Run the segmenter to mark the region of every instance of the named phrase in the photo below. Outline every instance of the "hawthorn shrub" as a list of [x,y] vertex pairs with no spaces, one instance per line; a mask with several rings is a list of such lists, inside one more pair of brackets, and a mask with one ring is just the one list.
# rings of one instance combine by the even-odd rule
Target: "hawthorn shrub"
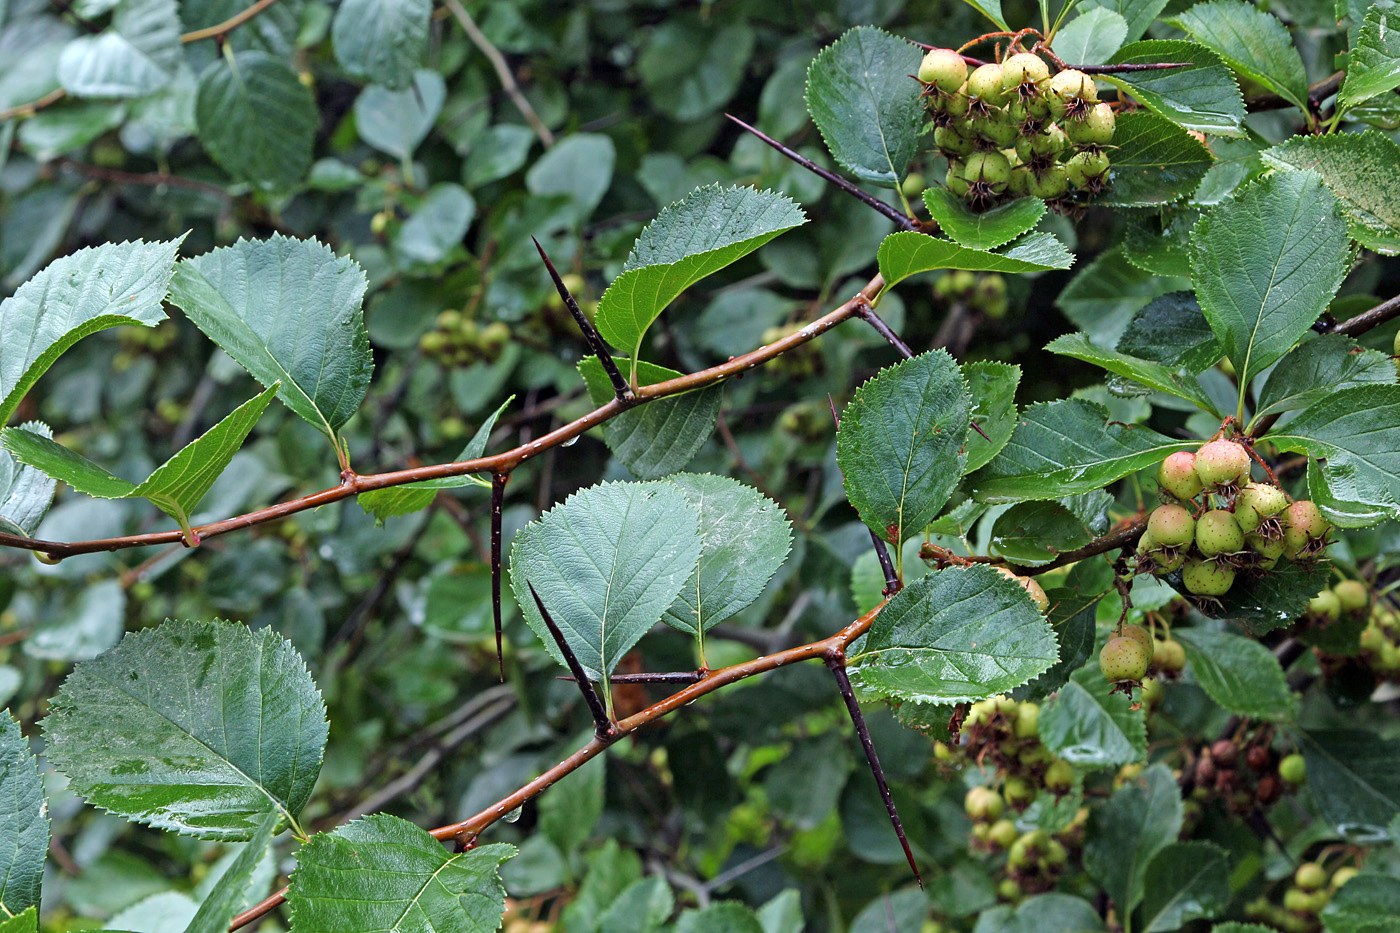
[[0,9],[0,269],[9,295],[0,306],[0,695],[0,933],[70,930],[513,931],[1145,931],[1388,931],[1400,913],[1400,761],[1395,536],[1400,510],[1400,394],[1394,357],[1400,286],[1400,12],[1390,4],[1114,3],[1048,5],[859,3],[670,5],[261,0],[245,8],[203,0],[16,1]]

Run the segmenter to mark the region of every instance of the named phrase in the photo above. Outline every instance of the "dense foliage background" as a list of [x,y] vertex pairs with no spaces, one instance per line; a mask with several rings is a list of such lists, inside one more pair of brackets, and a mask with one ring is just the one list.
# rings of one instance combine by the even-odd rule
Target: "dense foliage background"
[[[619,273],[637,235],[662,207],[711,182],[777,189],[799,203],[811,221],[688,291],[653,328],[647,359],[687,372],[747,351],[847,299],[869,279],[890,222],[727,122],[732,112],[822,166],[835,167],[803,104],[808,65],[819,50],[854,25],[876,25],[919,42],[957,46],[988,28],[975,8],[952,0],[721,0],[717,2],[489,0],[460,3],[278,0],[219,40],[152,38],[142,16],[189,34],[237,15],[242,0],[11,0],[0,4],[0,291],[9,294],[55,258],[100,242],[181,238],[184,257],[245,238],[315,237],[367,270],[366,321],[377,373],[364,404],[344,431],[350,463],[361,473],[449,461],[508,396],[488,450],[520,445],[593,408],[576,366],[586,349],[530,242],[538,237],[587,310]],[[440,494],[426,510],[378,522],[353,503],[325,507],[200,545],[86,555],[46,567],[20,551],[0,551],[0,696],[29,735],[73,665],[164,619],[237,619],[291,639],[325,696],[331,728],[324,769],[301,819],[310,832],[381,810],[429,827],[470,816],[556,762],[592,731],[581,699],[506,596],[505,685],[498,681],[491,613],[486,491],[473,487]],[[982,776],[935,759],[933,742],[875,703],[866,716],[928,887],[915,887],[827,671],[806,664],[719,692],[625,741],[489,834],[521,849],[503,868],[512,931],[653,929],[677,909],[731,899],[766,908],[764,930],[1040,929],[1038,917],[986,912],[1007,898],[1002,857],[970,846],[963,793]],[[879,313],[917,351],[942,345],[961,362],[996,360],[1020,365],[1019,404],[1081,396],[1174,438],[1210,437],[1221,423],[1170,396],[1105,384],[1102,372],[1041,349],[1076,329],[1111,348],[1149,300],[1187,287],[1186,236],[1199,211],[1268,168],[1258,154],[1304,127],[1304,112],[1245,77],[1248,135],[1210,137],[1214,160],[1187,211],[1091,207],[1040,221],[1076,254],[1074,269],[953,282],[925,274],[884,296]],[[895,353],[875,331],[851,323],[726,385],[718,428],[686,469],[735,477],[780,502],[792,524],[793,552],[757,603],[706,636],[704,661],[713,668],[826,636],[878,602],[880,569],[841,481],[832,411]],[[250,378],[179,313],[154,328],[120,327],[85,338],[54,365],[12,421],[44,420],[60,442],[124,477],[140,477],[258,391]],[[48,771],[54,842],[44,882],[43,929],[180,930],[229,857],[227,847],[142,828],[85,805]],[[1347,836],[1304,792],[1234,819],[1206,795],[1187,822],[1228,856],[1228,890],[1164,919],[1244,919],[1249,902],[1279,897],[1300,858],[1355,862],[1397,878],[1396,829]],[[196,524],[335,485],[341,469],[314,427],[274,404],[192,517]],[[1340,671],[1304,695],[1299,723],[1374,730],[1373,770],[1335,778],[1382,815],[1400,811],[1394,695],[1365,671]],[[505,539],[578,488],[631,475],[594,435],[521,465],[506,488]],[[1235,721],[1188,676],[1167,686],[1137,743],[1177,769]],[[1312,81],[1332,75],[1369,5],[1290,0],[1257,5],[1280,16]],[[91,499],[65,488],[34,536],[69,541],[165,529],[170,520],[142,500]],[[1362,250],[1329,310],[1340,320],[1400,291],[1400,263]],[[1338,567],[1387,588],[1398,538],[1391,522],[1350,534],[1332,549]],[[960,528],[955,509],[938,539],[960,552],[1024,557],[1043,547],[1030,524],[1016,541],[993,537],[993,520]],[[1145,473],[1115,487],[1078,531],[1086,540],[1157,500]],[[693,670],[693,641],[664,629],[644,639],[619,670]],[[1181,37],[1167,19],[1190,4],[1094,1],[1077,15],[1116,10],[1150,37]],[[1102,52],[1104,21],[1070,23],[1055,50],[1070,63]],[[142,35],[117,65],[70,52],[75,38]],[[1352,113],[1393,139],[1400,107],[1388,92]],[[270,893],[293,863],[270,856],[256,867],[247,904]],[[649,704],[663,688],[618,685],[612,699],[623,715]],[[1395,900],[1334,929],[1395,930]],[[1188,611],[1144,582],[1135,613]],[[1106,798],[1129,773],[1100,772],[1085,795]],[[1366,332],[1362,345],[1391,353],[1395,323]],[[1099,886],[1075,870],[1060,889],[1094,900]],[[913,172],[941,180],[943,164],[921,145]],[[1003,3],[1009,23],[1039,22],[1036,4]],[[1231,395],[1230,376],[1217,367],[1201,374],[1208,391]],[[1111,592],[1096,609],[1102,629],[1118,619],[1122,602]],[[922,572],[916,539],[906,549],[906,575]],[[1294,672],[1316,673],[1310,653]]]

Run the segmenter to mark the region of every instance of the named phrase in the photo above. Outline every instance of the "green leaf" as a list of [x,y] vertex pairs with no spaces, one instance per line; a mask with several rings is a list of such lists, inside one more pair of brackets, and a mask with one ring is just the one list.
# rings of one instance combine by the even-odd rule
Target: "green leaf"
[[677,15],[662,18],[637,60],[637,71],[656,109],[676,121],[688,123],[710,115],[732,97],[740,86],[752,59],[757,38],[755,28],[739,17],[705,17]]
[[[490,488],[492,482],[474,475],[464,475],[422,481],[360,493],[356,499],[365,512],[374,514],[378,523],[382,524],[387,518],[412,513],[427,507],[441,490],[474,486]],[[453,462],[461,462],[482,457],[497,420],[514,398],[510,396],[484,421]]]
[[1059,659],[1048,670],[1012,695],[1019,701],[1044,702],[1045,698],[1065,686],[1071,675],[1085,664],[1093,651],[1096,632],[1096,612],[1102,593],[1084,594],[1068,587],[1048,589],[1047,596],[1050,600],[1049,617],[1059,643]]
[[1314,172],[1276,173],[1241,188],[1233,198],[1207,211],[1197,225],[1191,246],[1192,277],[1201,308],[1236,371],[1240,386],[1247,386],[1255,375],[1282,357],[1309,330],[1335,294],[1347,272],[1348,239],[1345,222],[1336,202]]
[[1148,768],[1139,778],[1124,785],[1104,804],[1090,810],[1083,860],[1087,872],[1104,887],[1122,915],[1128,915],[1143,899],[1145,871],[1157,853],[1176,840],[1183,822],[1183,807],[1179,789],[1167,765],[1159,763]]
[[1193,920],[1213,918],[1223,911],[1230,901],[1229,867],[1224,850],[1211,842],[1189,841],[1167,845],[1150,862],[1144,879],[1143,930],[1147,933],[1171,933]]
[[171,299],[199,328],[264,386],[280,382],[279,399],[335,443],[338,429],[354,414],[367,389],[373,366],[361,305],[367,285],[364,273],[353,260],[336,256],[326,245],[314,240],[296,240],[276,234],[268,240],[241,241],[180,262],[171,285]]
[[162,625],[126,635],[116,647],[93,660],[76,664],[43,722],[50,760],[69,778],[73,790],[93,804],[140,823],[208,839],[241,841],[252,837],[265,818],[294,821],[316,782],[327,734],[324,703],[296,650],[269,628],[254,633],[241,623],[168,621]]
[[1326,572],[1326,563],[1309,565],[1286,562],[1278,565],[1266,575],[1239,575],[1230,591],[1219,600],[1219,605],[1208,608],[1207,614],[1211,617],[1245,626],[1250,634],[1257,636],[1292,624],[1302,613],[1310,599],[1316,595],[1321,585],[1317,575]]
[[1047,351],[1088,362],[1115,374],[1193,403],[1204,411],[1218,415],[1212,402],[1194,375],[1174,371],[1164,365],[1093,345],[1085,333],[1062,335],[1045,347]]
[[635,882],[625,889],[599,919],[598,929],[618,933],[652,933],[663,928],[674,909],[674,896],[667,881],[659,876],[651,876]]
[[1344,113],[1359,103],[1400,87],[1400,9],[1377,4],[1371,7],[1365,17],[1349,55],[1345,78],[1337,96],[1337,114]]
[[410,85],[398,91],[376,85],[369,86],[356,98],[354,109],[357,133],[364,142],[402,161],[408,161],[433,127],[446,98],[446,88],[442,77],[435,70],[421,69],[414,73]]
[[954,269],[1008,273],[1069,269],[1075,258],[1053,234],[1041,232],[1028,234],[999,252],[972,249],[916,231],[900,231],[887,236],[881,244],[877,255],[879,268],[887,289],[914,274],[940,269]]
[[517,533],[511,551],[511,580],[516,599],[525,617],[557,662],[564,661],[545,625],[525,582],[532,584],[590,678],[602,680],[674,602],[697,566],[702,547],[698,512],[678,486],[668,482],[606,483],[580,490]]
[[1272,370],[1259,393],[1256,417],[1303,408],[1322,400],[1337,390],[1371,384],[1394,384],[1396,380],[1396,366],[1388,356],[1378,351],[1360,347],[1355,340],[1338,334],[1329,334],[1305,341]]
[[34,757],[18,723],[6,709],[0,716],[0,912],[11,917],[39,904],[43,872],[49,844],[49,823],[46,797]]
[[898,591],[876,617],[864,645],[851,657],[853,679],[879,695],[920,703],[952,703],[976,700],[1020,686],[1050,667],[1058,658],[1056,640],[1050,625],[1020,585],[984,565],[938,569]]
[[1103,921],[1090,903],[1082,898],[1066,894],[1052,892],[1031,897],[1020,903],[1012,913],[1011,907],[999,907],[983,911],[978,918],[974,933],[1094,933],[1105,929]]
[[81,36],[70,41],[59,57],[57,75],[64,90],[76,97],[101,98],[122,98],[146,96],[166,86],[183,60],[180,38],[181,26],[175,0],[121,0],[115,6],[110,25],[98,34]]
[[1197,209],[1188,207],[1140,213],[1130,218],[1121,247],[1124,256],[1135,266],[1156,275],[1180,277],[1189,277],[1189,239],[1201,212]]
[[680,916],[675,928],[675,933],[764,933],[755,911],[738,902],[721,902],[702,909],[684,911]]
[[267,817],[261,821],[249,842],[245,843],[236,857],[201,903],[198,910],[184,933],[226,933],[232,919],[248,902],[249,886],[255,870],[268,854],[268,848],[278,821],[275,817]]
[[1381,842],[1388,838],[1387,826],[1400,812],[1400,773],[1394,766],[1400,751],[1400,741],[1383,739],[1370,731],[1347,729],[1305,732],[1301,733],[1310,793],[1320,816],[1348,841],[1356,843]]
[[1136,99],[1153,111],[1187,129],[1215,135],[1235,137],[1243,136],[1244,104],[1233,75],[1213,51],[1196,43],[1179,40],[1147,40],[1133,43],[1119,50],[1109,60],[1109,64],[1187,63],[1187,67],[1105,75],[1104,79]]
[[1033,228],[1045,212],[1045,202],[1037,198],[1025,197],[1012,200],[980,213],[972,211],[965,200],[943,187],[933,187],[923,191],[923,199],[933,219],[947,236],[960,246],[978,250],[991,250],[1010,242]]
[[301,83],[296,73],[285,61],[261,51],[251,50],[236,53],[231,62],[223,56],[212,61],[199,78],[195,108],[199,139],[212,158],[233,177],[253,185],[280,191],[293,188],[309,170],[315,135],[321,120],[311,90]]
[[514,846],[497,842],[452,855],[426,831],[398,817],[378,813],[315,836],[299,850],[287,897],[292,909],[292,928],[305,931],[372,930],[384,933],[482,933],[499,929],[506,893],[499,879],[498,866],[517,852]]
[[7,336],[0,344],[0,425],[7,423],[27,391],[63,352],[84,336],[120,324],[156,325],[166,318],[162,306],[181,239],[149,243],[140,240],[83,248],[51,263],[0,304],[0,332]]
[[1306,112],[1308,97],[1308,85],[1305,69],[1288,31],[1279,19],[1242,0],[1216,0],[1196,5],[1168,21],[1184,31],[1192,38],[1216,52],[1233,68]]
[[946,352],[938,349],[888,367],[858,388],[844,412],[837,438],[837,462],[843,474],[847,496],[865,524],[883,539],[898,544],[922,530],[942,509],[961,477],[966,457],[964,446],[970,423],[972,400],[957,364]]
[[400,90],[409,84],[427,49],[430,17],[432,12],[431,0],[344,0],[336,10],[331,29],[336,58],[349,74],[393,90]]
[[38,918],[37,907],[31,906],[20,914],[0,922],[0,933],[38,933]]
[[1350,235],[1363,245],[1388,255],[1400,254],[1400,197],[1396,196],[1392,183],[1394,166],[1400,163],[1400,146],[1375,129],[1359,134],[1339,134],[1317,137],[1295,137],[1284,144],[1265,151],[1261,158],[1274,167],[1316,171],[1333,195],[1337,197],[1350,223]]
[[1138,110],[1122,114],[1117,119],[1114,134],[1110,186],[1098,197],[1098,203],[1113,207],[1153,207],[1176,202],[1193,191],[1214,163],[1210,151],[1184,128],[1164,117],[1147,110]]
[[1318,477],[1324,497],[1319,506],[1330,519],[1348,528],[1372,524],[1384,517],[1400,517],[1400,385],[1368,385],[1342,389],[1330,393],[1291,419],[1284,428],[1265,437],[1280,450],[1305,453],[1323,463]]
[[971,477],[974,494],[985,501],[1013,501],[1025,499],[1055,499],[1099,489],[1126,475],[1156,464],[1170,453],[1199,446],[1197,442],[1173,440],[1144,427],[1112,423],[1104,407],[1084,399],[1065,399],[1054,402],[1038,403],[1025,410],[1010,441],[997,457]]
[[412,214],[402,225],[393,242],[395,254],[400,262],[407,265],[440,263],[447,258],[452,249],[460,244],[472,221],[476,208],[475,199],[458,184],[444,183],[432,187]]
[[665,308],[689,286],[759,248],[779,234],[805,223],[805,215],[790,199],[771,191],[714,185],[696,189],[684,199],[664,209],[640,235],[620,275],[603,294],[596,317],[599,332],[614,345],[631,353],[635,359],[645,332]]
[[791,527],[784,509],[755,489],[727,477],[681,473],[666,480],[678,487],[699,513],[699,533],[703,542],[697,567],[685,583],[677,600],[663,613],[662,622],[692,634],[706,631],[755,602],[791,550]]
[[1117,343],[1118,351],[1176,368],[1183,368],[1192,373],[1199,373],[1215,364],[1223,355],[1220,345],[1204,316],[1193,293],[1181,290],[1154,299],[1135,314]]
[[177,520],[188,536],[190,529],[190,515],[232,459],[279,388],[274,384],[224,418],[207,432],[189,443],[138,485],[115,476],[100,466],[53,441],[47,436],[24,429],[7,428],[0,432],[0,443],[18,460],[68,484],[82,493],[101,498],[143,497]]
[[[641,479],[659,479],[684,468],[712,436],[722,404],[723,384],[717,384],[702,389],[654,400],[610,419],[602,427],[603,439],[615,456],[633,475]],[[581,359],[578,367],[593,403],[601,406],[614,398],[614,388],[601,363],[594,355]],[[647,386],[681,377],[682,373],[642,361],[635,364],[636,381],[639,386]],[[614,357],[615,363],[625,372],[632,364],[626,358]]]
[[1400,879],[1368,870],[1354,877],[1334,893],[1331,900],[1322,912],[1321,918],[1328,933],[1395,933],[1400,930]]
[[[32,535],[49,509],[57,482],[41,471],[20,462],[7,452],[0,454],[0,531],[28,537]],[[44,438],[52,439],[52,431],[48,426],[37,421],[21,424],[20,429]]]
[[818,54],[809,67],[806,94],[807,107],[835,160],[861,180],[892,188],[904,180],[914,155],[924,114],[919,83],[909,77],[917,72],[923,54],[910,42],[869,25],[849,30]]
[[1167,4],[1167,0],[1086,0],[1081,9],[1103,8],[1119,13],[1127,23],[1126,40],[1135,41],[1141,37]]
[[1039,725],[1042,743],[1058,756],[1078,766],[1094,768],[1111,767],[1142,761],[1146,754],[1146,735],[1143,710],[1133,710],[1131,700],[1123,694],[1111,692],[1111,686],[1095,666],[1080,668],[1043,708]]
[[1119,12],[1100,7],[1086,10],[1066,23],[1056,34],[1054,44],[1056,54],[1066,61],[1079,65],[1103,65],[1121,47],[1127,36],[1128,24]]
[[560,140],[537,160],[526,173],[525,180],[530,193],[540,198],[556,195],[566,195],[572,201],[570,213],[574,224],[580,226],[590,217],[605,195],[612,181],[616,156],[615,145],[610,137],[602,134],[576,133]]
[[1105,512],[1112,499],[1105,491],[1098,491],[1057,501],[1041,501],[1018,503],[997,517],[991,529],[990,550],[1014,563],[1022,565],[1039,565],[1051,561],[1060,553],[1080,547],[1107,530]]
[[967,457],[963,470],[967,473],[980,468],[990,461],[1005,445],[1013,433],[1017,420],[1018,411],[1015,401],[1015,393],[1021,377],[1020,366],[996,361],[978,361],[963,364],[961,369],[973,403],[971,418],[983,432],[969,431],[966,440]]
[[1010,27],[1007,23],[1001,9],[1001,0],[964,0],[967,4],[989,19],[1003,31],[1009,31]]
[[1230,712],[1245,717],[1275,721],[1288,721],[1297,711],[1297,698],[1289,688],[1281,666],[1270,650],[1255,640],[1226,632],[1199,628],[1178,628],[1174,635],[1184,646],[1195,680],[1215,702]]

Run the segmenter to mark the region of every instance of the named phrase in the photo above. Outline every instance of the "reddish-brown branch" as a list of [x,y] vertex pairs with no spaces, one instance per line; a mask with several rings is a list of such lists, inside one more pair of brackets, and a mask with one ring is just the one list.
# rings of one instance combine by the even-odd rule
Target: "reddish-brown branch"
[[222,22],[206,28],[186,33],[181,35],[181,42],[186,44],[207,39],[221,38],[231,31],[254,17],[273,4],[277,0],[258,0],[249,7]]
[[[866,632],[883,606],[884,602],[828,638],[707,673],[698,681],[644,710],[616,723],[614,732],[595,738],[518,790],[470,818],[432,830],[431,835],[440,840],[456,840],[459,845],[470,843],[484,830],[500,820],[591,760],[625,736],[652,722],[678,710],[707,694],[733,683],[802,661],[842,656],[849,645]],[[263,917],[284,902],[287,889],[282,889],[234,918],[229,931],[235,931]]]
[[1017,573],[1028,576],[1038,575],[1079,561],[1089,557],[1134,545],[1146,529],[1147,520],[1145,516],[1139,516],[1120,525],[1105,535],[1075,550],[1065,552],[1046,564],[1034,567],[1012,567]]
[[[347,474],[338,485],[313,494],[194,528],[201,540],[241,530],[352,497],[368,491],[399,486],[418,481],[481,473],[509,473],[526,460],[572,440],[627,410],[647,402],[703,388],[744,373],[815,338],[853,316],[883,289],[883,279],[877,275],[854,297],[836,309],[772,343],[708,369],[639,388],[631,401],[613,400],[542,437],[505,452],[468,461],[423,466],[377,474]],[[183,543],[182,531],[168,531],[75,542],[56,542],[0,533],[0,545],[40,552],[55,558],[153,545]]]

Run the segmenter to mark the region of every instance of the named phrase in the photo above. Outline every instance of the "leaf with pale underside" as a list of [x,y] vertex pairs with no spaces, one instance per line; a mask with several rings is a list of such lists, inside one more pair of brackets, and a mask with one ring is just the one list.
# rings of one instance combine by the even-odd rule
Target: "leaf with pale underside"
[[7,423],[29,388],[65,350],[82,337],[119,324],[156,325],[166,318],[162,306],[182,238],[163,242],[132,241],[84,248],[54,261],[0,303],[0,332],[6,335],[0,343],[0,425]]
[[171,284],[171,300],[208,336],[264,386],[280,383],[279,399],[334,442],[339,429],[355,413],[367,389],[374,368],[361,306],[368,283],[361,268],[352,260],[338,256],[317,240],[297,240],[277,234],[267,240],[238,242],[180,262]]
[[1008,246],[996,251],[972,249],[916,231],[901,231],[889,235],[882,243],[876,256],[886,289],[915,274],[940,269],[1012,273],[1066,269],[1074,263],[1074,257],[1053,234],[1041,232],[1027,234]]
[[[617,459],[638,479],[659,479],[684,468],[713,435],[723,401],[723,384],[717,384],[700,389],[655,399],[642,406],[620,413],[602,425],[603,440]],[[601,406],[616,397],[614,387],[597,356],[587,356],[578,363],[592,403]],[[683,373],[639,360],[634,369],[638,386],[644,387],[681,377]],[[614,362],[624,372],[633,369],[631,360],[615,356]]]
[[837,461],[842,471],[847,496],[867,526],[883,539],[898,544],[915,534],[937,516],[960,479],[966,456],[964,448],[970,423],[972,399],[958,366],[946,352],[938,349],[888,367],[856,390],[842,417],[837,441]]
[[287,898],[292,910],[292,930],[300,932],[350,930],[384,933],[488,933],[499,929],[506,893],[498,874],[499,865],[516,854],[516,847],[500,842],[453,854],[423,829],[398,817],[378,813],[315,836],[300,849]]
[[511,551],[510,572],[513,592],[525,618],[555,660],[563,664],[563,657],[544,623],[527,584],[532,585],[588,676],[601,681],[674,602],[696,567],[702,550],[698,511],[676,484],[660,481],[642,483],[605,483],[580,490],[517,533]]
[[689,286],[756,250],[775,237],[806,222],[804,212],[788,198],[772,191],[714,185],[695,189],[682,200],[666,208],[643,230],[626,262],[622,273],[604,293],[598,308],[596,324],[604,339],[636,358],[643,336],[662,311]]
[[784,509],[758,491],[731,478],[712,475],[679,473],[666,480],[680,488],[699,514],[699,532],[703,542],[698,565],[682,589],[681,594],[662,616],[663,623],[692,634],[706,631],[755,602],[791,550],[791,526]]
[[[0,532],[31,537],[51,505],[57,481],[41,471],[17,460],[7,450],[0,454]],[[41,422],[25,422],[20,429],[48,439],[52,439],[52,430]]]
[[853,681],[882,696],[920,703],[952,703],[976,700],[1020,686],[1050,667],[1058,659],[1058,646],[1051,626],[1020,585],[984,565],[939,569],[901,589],[877,615],[864,644],[851,658]]
[[98,34],[80,36],[70,41],[58,58],[57,75],[64,89],[74,97],[97,98],[128,98],[149,95],[168,85],[183,60],[180,38],[180,22],[175,0],[121,0],[116,5],[110,25]]
[[44,867],[49,844],[49,822],[45,795],[34,757],[17,721],[8,710],[0,714],[0,912],[11,917],[39,904]]
[[1178,372],[1164,365],[1093,345],[1084,333],[1062,335],[1046,346],[1045,350],[1090,363],[1122,377],[1138,382],[1156,390],[1188,400],[1205,411],[1215,413],[1215,407],[1194,375],[1184,372]]
[[1359,134],[1337,134],[1314,137],[1296,137],[1261,154],[1265,162],[1277,168],[1315,171],[1339,202],[1350,223],[1351,236],[1366,247],[1388,255],[1400,254],[1400,202],[1394,183],[1396,166],[1400,164],[1400,145],[1375,129]]
[[393,90],[401,89],[409,84],[427,49],[432,8],[431,0],[345,0],[339,5],[332,23],[332,36],[337,61],[352,75]]
[[114,648],[94,659],[77,664],[53,702],[43,724],[50,761],[69,778],[71,789],[95,805],[137,822],[207,839],[244,840],[251,838],[266,819],[293,821],[309,797],[318,775],[327,733],[324,703],[296,650],[269,627],[254,633],[241,623],[169,621],[127,636]]
[[256,868],[268,855],[268,851],[277,823],[275,816],[263,820],[252,836],[202,901],[185,933],[226,933],[231,921],[248,899],[250,881]]

